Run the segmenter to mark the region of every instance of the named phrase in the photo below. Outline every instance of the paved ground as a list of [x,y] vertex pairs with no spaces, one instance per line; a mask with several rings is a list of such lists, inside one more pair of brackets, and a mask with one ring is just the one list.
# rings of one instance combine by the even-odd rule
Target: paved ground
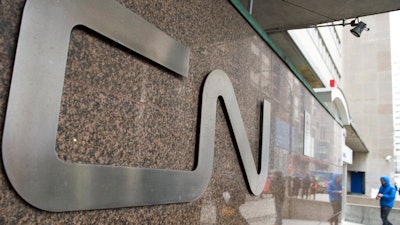
[[[273,199],[270,195],[264,195],[260,198],[255,200],[249,199],[242,205],[241,205],[239,209],[242,217],[247,221],[249,225],[270,225],[274,224],[275,218],[275,209]],[[292,219],[283,219],[283,225],[330,225],[329,221],[315,221],[317,220],[312,221]],[[315,200],[329,202],[329,198],[327,194],[318,194],[315,196]],[[347,222],[339,225],[362,225],[364,224],[353,223],[345,221]],[[212,224],[212,222],[209,223]]]
[[[298,220],[284,219],[286,220],[283,220],[283,225],[329,225],[329,222],[310,221]],[[345,225],[361,225],[363,224],[354,223],[346,221],[342,224]],[[339,224],[341,224],[340,222]]]

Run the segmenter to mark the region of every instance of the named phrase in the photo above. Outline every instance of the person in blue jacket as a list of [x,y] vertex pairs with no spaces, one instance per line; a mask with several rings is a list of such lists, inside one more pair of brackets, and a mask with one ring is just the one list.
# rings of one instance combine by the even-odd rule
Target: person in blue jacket
[[327,188],[326,190],[329,195],[329,199],[331,203],[332,209],[333,207],[333,215],[329,220],[329,221],[331,225],[333,224],[338,225],[338,218],[341,211],[342,195],[342,175],[340,174],[334,174],[332,177],[331,181],[328,183]]
[[391,208],[393,208],[396,194],[396,190],[395,189],[390,183],[389,177],[383,176],[380,179],[381,185],[379,189],[379,191],[376,197],[376,199],[380,200],[381,213],[381,217],[383,224],[384,225],[392,225],[392,223],[388,220],[388,216],[390,212]]

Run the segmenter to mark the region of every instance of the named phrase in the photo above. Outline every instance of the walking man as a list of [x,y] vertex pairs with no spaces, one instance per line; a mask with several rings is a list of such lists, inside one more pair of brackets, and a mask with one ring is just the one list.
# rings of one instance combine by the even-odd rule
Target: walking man
[[330,182],[329,182],[326,190],[329,195],[329,199],[333,210],[333,214],[329,221],[331,225],[338,225],[339,223],[339,214],[341,213],[342,193],[342,175],[340,174],[334,174]]
[[276,212],[276,216],[275,225],[282,225],[282,211],[285,198],[285,181],[281,171],[274,171],[272,177],[270,187],[271,192],[274,197],[275,208]]
[[379,191],[376,197],[376,199],[380,200],[381,213],[381,217],[383,224],[384,225],[392,225],[392,223],[388,220],[388,216],[392,207],[393,207],[396,194],[396,189],[392,186],[391,186],[389,178],[383,175],[380,179],[381,185],[379,189]]

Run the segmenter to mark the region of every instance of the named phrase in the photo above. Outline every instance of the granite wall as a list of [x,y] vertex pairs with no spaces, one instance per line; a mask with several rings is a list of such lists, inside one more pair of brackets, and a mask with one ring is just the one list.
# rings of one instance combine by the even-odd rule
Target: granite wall
[[[269,170],[281,170],[287,179],[286,197],[301,198],[301,194],[293,196],[290,177],[302,177],[308,173],[316,176],[320,185],[320,192],[315,200],[326,201],[324,187],[331,173],[341,172],[340,162],[341,128],[286,65],[259,36],[229,1],[223,0],[192,1],[188,0],[167,1],[151,0],[142,1],[118,0],[121,4],[190,49],[189,77],[182,77],[83,26],[75,27],[71,33],[55,150],[60,160],[76,163],[183,170],[193,170],[196,166],[202,87],[208,74],[217,68],[225,71],[233,85],[254,158],[258,162],[259,156],[261,103],[264,99],[271,103],[271,125]],[[186,203],[53,213],[38,209],[25,202],[16,192],[8,179],[1,159],[0,188],[0,224],[258,224],[273,223],[275,215],[273,199],[266,186],[265,193],[260,196],[253,196],[248,188],[229,121],[222,100],[218,102],[213,173],[205,193],[196,200]],[[26,1],[1,0],[0,5],[0,124],[3,129],[22,14]],[[304,139],[304,111],[310,114],[313,149],[309,156],[303,155]],[[291,218],[286,205],[284,217]]]

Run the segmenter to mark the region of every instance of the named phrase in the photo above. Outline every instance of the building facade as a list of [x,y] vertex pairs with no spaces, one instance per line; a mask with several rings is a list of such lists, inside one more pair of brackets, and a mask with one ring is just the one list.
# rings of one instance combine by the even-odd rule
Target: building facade
[[397,28],[396,23],[400,18],[400,14],[397,12],[392,12],[390,15],[391,42],[391,46],[392,52],[391,57],[393,89],[393,107],[394,129],[394,146],[395,150],[393,159],[395,163],[395,178],[397,183],[399,183],[400,165],[400,85],[399,87],[400,81],[400,45],[396,41],[400,36],[400,30]]
[[[347,98],[350,112],[358,131],[369,151],[368,152],[354,152],[354,163],[348,167],[350,177],[349,182],[351,187],[355,188],[354,192],[364,194],[370,196],[373,189],[379,188],[379,178],[383,175],[388,176],[394,179],[394,165],[393,161],[394,139],[394,129],[392,101],[392,85],[391,48],[389,14],[385,13],[361,18],[372,29],[368,32],[364,32],[360,38],[356,38],[348,32],[345,32],[344,39],[344,69],[346,77],[343,80],[343,88]],[[356,186],[361,182],[364,186]]]
[[[338,21],[334,23],[322,24],[311,28],[291,30],[269,35],[284,49],[285,53],[296,59],[295,66],[307,79],[317,93],[323,98],[330,109],[345,124],[347,135],[356,134],[360,140],[358,144],[345,140],[354,153],[352,162],[348,167],[346,184],[348,192],[352,194],[371,196],[371,193],[379,187],[379,178],[383,175],[390,176],[394,181],[393,136],[392,102],[391,56],[392,50],[389,25],[389,13],[374,15],[356,19],[365,22],[371,30],[370,32],[364,31],[360,37],[356,37],[349,31],[354,27],[341,25],[344,24],[349,25],[349,21]],[[348,118],[341,116],[338,109],[339,108],[332,98],[334,91],[341,93],[343,100],[341,101],[345,106]],[[291,39],[297,48],[290,48],[291,42],[280,40]],[[305,60],[299,60],[302,56]],[[329,98],[323,97],[329,94]],[[396,108],[396,98],[394,104]]]

